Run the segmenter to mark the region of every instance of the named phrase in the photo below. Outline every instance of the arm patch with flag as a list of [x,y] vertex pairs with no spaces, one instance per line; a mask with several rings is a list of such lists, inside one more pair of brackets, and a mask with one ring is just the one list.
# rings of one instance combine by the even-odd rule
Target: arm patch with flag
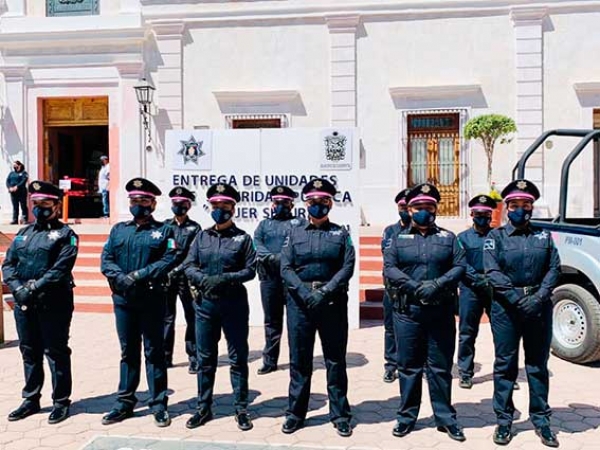
[[78,245],[78,241],[77,237],[73,236],[71,236],[70,241],[70,245],[73,246],[77,247]]
[[167,248],[170,249],[177,249],[177,245],[175,239],[171,238],[169,238],[167,242]]

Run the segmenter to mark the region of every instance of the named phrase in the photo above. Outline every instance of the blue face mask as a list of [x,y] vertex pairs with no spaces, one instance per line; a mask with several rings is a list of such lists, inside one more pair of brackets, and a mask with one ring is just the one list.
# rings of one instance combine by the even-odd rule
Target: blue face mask
[[411,218],[410,213],[409,215],[408,211],[399,211],[400,221],[401,219],[402,224],[406,225],[410,224]]
[[152,213],[152,207],[150,206],[134,205],[129,208],[130,212],[135,219],[142,219],[151,215]]
[[412,215],[412,219],[417,225],[422,226],[426,226],[430,225],[434,223],[436,218],[436,214],[424,209],[418,211]]
[[291,212],[290,208],[286,206],[283,204],[276,204],[274,208],[272,209],[273,217],[276,218],[280,218],[289,216]]
[[307,208],[308,212],[310,216],[316,219],[322,219],[327,216],[330,210],[329,206],[322,204],[313,204]]
[[34,217],[39,221],[46,221],[51,216],[53,212],[53,208],[51,207],[34,206],[32,210]]
[[531,218],[531,210],[526,210],[522,208],[519,208],[513,211],[509,211],[507,214],[508,218],[513,225],[519,227],[517,226],[522,226],[526,224]]
[[224,209],[218,208],[211,212],[211,216],[215,223],[219,225],[223,224],[229,221],[232,217],[232,212]]
[[483,216],[475,216],[477,217],[473,217],[473,222],[477,227],[482,228],[488,228],[491,222],[491,217]]
[[180,204],[173,204],[171,209],[173,213],[177,216],[183,216],[188,213],[189,208],[187,206]]

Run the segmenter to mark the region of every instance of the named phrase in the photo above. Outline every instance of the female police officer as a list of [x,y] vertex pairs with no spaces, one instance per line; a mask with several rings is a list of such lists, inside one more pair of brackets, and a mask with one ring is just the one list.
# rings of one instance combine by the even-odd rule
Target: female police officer
[[281,273],[289,293],[287,304],[287,323],[290,351],[290,372],[289,405],[282,431],[288,435],[302,427],[307,412],[310,393],[310,386],[313,368],[314,335],[318,332],[321,340],[327,375],[327,386],[330,405],[330,418],[339,435],[347,437],[352,434],[350,409],[347,397],[346,353],[348,336],[347,297],[348,283],[353,273],[355,262],[355,252],[348,232],[342,227],[329,221],[328,215],[332,207],[336,188],[326,179],[315,179],[307,184],[302,191],[311,221],[307,226],[291,228],[281,254]]
[[68,346],[69,332],[73,310],[73,282],[72,271],[77,255],[77,236],[69,227],[58,220],[61,209],[62,190],[44,181],[34,181],[29,186],[30,197],[33,203],[33,213],[37,222],[20,230],[11,244],[2,266],[3,277],[12,292],[16,304],[14,311],[25,375],[25,386],[22,392],[24,401],[20,407],[9,414],[8,421],[20,420],[41,410],[39,402],[44,378],[43,365],[43,354],[47,357],[52,375],[53,399],[54,406],[48,420],[51,425],[68,418],[72,385],[71,366],[71,351]]
[[398,345],[398,361],[401,395],[401,401],[393,434],[398,437],[407,436],[413,429],[420,409],[423,367],[426,363],[432,406],[438,430],[447,433],[453,440],[464,441],[465,437],[456,420],[456,412],[451,403],[452,366],[456,332],[454,314],[457,285],[465,270],[464,252],[454,234],[435,225],[435,218],[440,195],[435,186],[426,183],[412,188],[406,199],[412,219],[410,228],[392,237],[384,251],[384,275],[387,282],[399,290],[400,305],[396,305],[394,313],[395,334]]
[[197,428],[213,418],[211,409],[214,384],[218,360],[218,343],[223,329],[228,345],[231,381],[234,393],[235,417],[239,429],[246,431],[252,428],[251,418],[246,409],[248,404],[249,307],[247,293],[243,283],[255,278],[255,266],[256,254],[251,237],[233,223],[235,205],[241,198],[236,189],[229,184],[219,183],[210,187],[206,194],[212,208],[211,216],[215,222],[214,226],[199,233],[194,240],[184,263],[186,276],[200,293],[195,309],[196,313],[196,340],[199,368],[197,377],[198,385],[198,398],[197,411],[186,423],[186,428]]
[[550,447],[558,447],[558,440],[549,425],[551,410],[548,404],[549,374],[547,366],[552,334],[552,309],[551,294],[558,281],[560,272],[560,260],[550,233],[530,224],[534,201],[540,197],[538,188],[528,180],[520,179],[512,182],[503,190],[502,195],[507,206],[508,224],[490,232],[484,244],[484,269],[494,291],[491,315],[491,323],[495,348],[493,405],[498,424],[493,437],[495,444],[507,445],[512,438],[511,427],[515,408],[512,399],[513,385],[518,375],[518,356],[519,342],[522,336],[525,355],[525,365],[530,391],[529,415],[543,444]]

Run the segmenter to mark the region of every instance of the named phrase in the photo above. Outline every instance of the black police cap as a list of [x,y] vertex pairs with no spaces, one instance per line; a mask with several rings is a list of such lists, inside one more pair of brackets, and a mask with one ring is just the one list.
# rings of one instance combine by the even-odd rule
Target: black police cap
[[407,204],[421,203],[425,202],[434,203],[439,203],[441,199],[440,193],[437,188],[433,184],[429,183],[425,183],[414,186],[406,196],[406,200]]
[[506,186],[501,193],[501,195],[505,202],[518,198],[524,199],[528,199],[534,201],[540,198],[540,194],[539,190],[534,183],[528,180],[524,179],[519,179],[513,181]]
[[207,198],[209,202],[230,201],[228,202],[238,203],[240,200],[240,195],[238,191],[231,185],[226,183],[218,183],[210,186],[207,192]]
[[404,200],[404,202],[406,202],[406,198],[408,194],[411,190],[410,188],[406,188],[406,189],[401,190],[396,196],[394,200],[396,204],[397,204]]
[[302,190],[302,194],[305,198],[316,197],[320,197],[324,196],[333,197],[337,192],[336,187],[329,181],[323,178],[318,178],[312,180],[305,185]]
[[39,180],[35,180],[29,184],[28,190],[31,195],[31,200],[40,199],[52,199],[57,200],[62,198],[64,194],[62,190],[58,187],[50,183],[43,181]]
[[177,186],[172,189],[168,194],[171,199],[175,201],[181,201],[188,200],[192,202],[196,199],[195,193],[186,188],[181,186]]
[[275,200],[280,199],[286,199],[286,198],[291,200],[298,197],[298,193],[286,186],[282,185],[277,185],[279,186],[275,186],[270,190],[271,198]]
[[153,198],[162,194],[161,190],[152,182],[148,180],[143,178],[138,177],[132,179],[126,184],[125,189],[129,193],[129,197],[149,197]]
[[468,204],[469,208],[479,208],[483,209],[488,208],[494,209],[497,207],[497,203],[494,199],[489,196],[485,195],[479,195],[474,197],[470,200]]

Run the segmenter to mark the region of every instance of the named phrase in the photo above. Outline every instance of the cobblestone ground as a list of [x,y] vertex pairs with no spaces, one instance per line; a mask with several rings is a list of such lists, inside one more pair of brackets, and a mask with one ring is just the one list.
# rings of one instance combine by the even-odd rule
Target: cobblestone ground
[[[346,439],[338,437],[328,421],[324,365],[319,355],[316,360],[309,417],[306,428],[290,436],[280,433],[286,401],[288,375],[287,356],[281,362],[282,370],[266,376],[257,376],[263,339],[262,328],[251,328],[251,411],[254,417],[254,429],[244,433],[237,430],[234,420],[225,346],[222,340],[220,366],[217,374],[215,420],[196,430],[187,430],[184,425],[195,404],[196,386],[195,377],[188,374],[182,339],[183,330],[179,327],[177,336],[176,367],[169,371],[170,410],[174,417],[172,425],[164,430],[155,427],[147,409],[140,403],[135,417],[120,424],[103,427],[100,417],[113,406],[118,374],[119,349],[112,315],[96,314],[76,314],[73,321],[71,344],[73,351],[74,388],[71,419],[53,427],[46,422],[50,407],[50,379],[48,375],[42,398],[43,412],[19,422],[7,422],[6,415],[21,402],[22,368],[12,316],[7,312],[5,316],[7,344],[0,349],[0,449],[7,449],[116,449],[120,448],[143,449],[251,449],[294,445],[295,449],[312,447],[404,449],[430,448],[443,449],[481,449],[494,448],[491,438],[495,425],[491,406],[493,350],[489,325],[482,325],[478,348],[475,384],[472,390],[460,390],[455,379],[453,398],[467,437],[467,443],[455,443],[434,428],[426,387],[417,430],[403,439],[394,438],[391,433],[399,397],[397,384],[382,383],[382,327],[365,324],[364,328],[351,332],[348,355],[350,387],[349,397],[353,408],[355,428],[354,435]],[[573,365],[553,357],[550,362],[551,376],[551,404],[554,409],[553,426],[558,431],[562,449],[600,449],[600,373],[598,368]],[[520,412],[515,423],[517,434],[509,448],[527,450],[542,447],[527,419],[528,389],[522,372],[520,378],[522,389],[515,392],[515,404]],[[142,380],[140,399],[147,397],[145,384]]]

